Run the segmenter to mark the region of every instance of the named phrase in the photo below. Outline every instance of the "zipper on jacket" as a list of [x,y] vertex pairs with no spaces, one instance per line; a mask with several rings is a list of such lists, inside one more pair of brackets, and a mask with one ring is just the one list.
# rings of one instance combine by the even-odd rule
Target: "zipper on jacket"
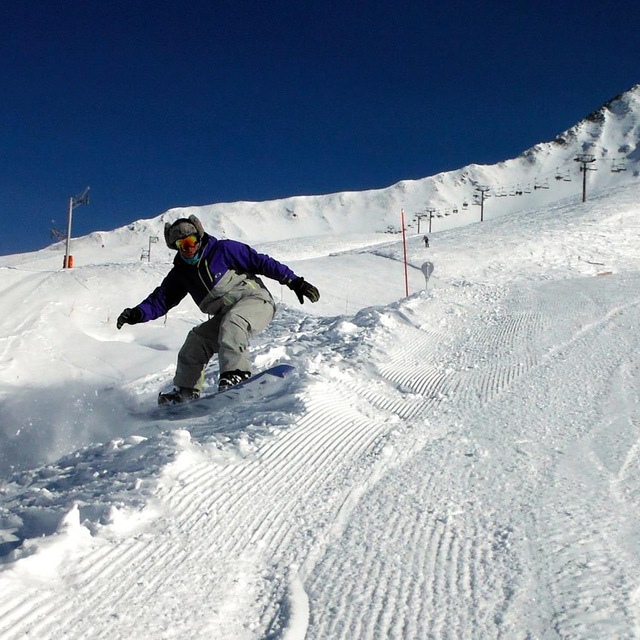
[[209,277],[210,281],[210,285],[207,284],[199,268],[198,269],[198,274],[202,283],[204,286],[206,291],[209,292],[214,285],[214,280],[209,268],[208,264],[208,260],[205,260],[204,263],[205,270]]

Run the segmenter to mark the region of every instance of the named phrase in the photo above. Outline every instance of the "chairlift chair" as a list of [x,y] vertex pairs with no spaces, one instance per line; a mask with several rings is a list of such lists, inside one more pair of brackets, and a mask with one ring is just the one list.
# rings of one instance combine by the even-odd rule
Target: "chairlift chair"
[[623,162],[619,162],[613,161],[611,171],[616,173],[619,172],[626,171],[626,167]]

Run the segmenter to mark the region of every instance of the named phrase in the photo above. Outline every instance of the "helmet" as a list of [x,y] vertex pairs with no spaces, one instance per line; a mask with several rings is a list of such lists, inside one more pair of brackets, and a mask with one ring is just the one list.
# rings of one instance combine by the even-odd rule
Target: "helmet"
[[205,233],[201,221],[194,215],[190,215],[189,218],[181,218],[171,223],[165,222],[164,235],[167,246],[171,249],[176,250],[175,241],[193,234],[197,235],[199,239],[202,239]]

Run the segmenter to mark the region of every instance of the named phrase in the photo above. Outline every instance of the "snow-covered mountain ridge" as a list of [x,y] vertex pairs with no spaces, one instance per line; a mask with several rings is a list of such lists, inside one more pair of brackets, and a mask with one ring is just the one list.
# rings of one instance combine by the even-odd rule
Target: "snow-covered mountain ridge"
[[[589,192],[639,179],[640,171],[640,84],[611,100],[552,141],[536,145],[516,158],[493,165],[473,165],[419,180],[405,180],[384,189],[313,196],[301,196],[266,202],[223,203],[202,207],[189,207],[171,210],[161,216],[161,222],[194,212],[211,228],[220,230],[220,235],[239,237],[251,242],[280,239],[285,234],[291,237],[326,234],[383,232],[400,229],[400,210],[405,209],[407,222],[433,208],[432,231],[440,231],[480,220],[479,208],[475,204],[478,186],[488,186],[491,200],[486,203],[485,220],[563,200],[581,196],[580,165],[574,160],[579,153],[593,153],[595,162],[588,176]],[[423,219],[421,231],[428,227],[428,222]]]
[[[437,232],[480,221],[480,208],[477,204],[477,186],[489,187],[483,213],[485,221],[520,211],[535,211],[546,204],[578,200],[582,194],[581,165],[574,160],[580,154],[593,154],[595,161],[588,166],[587,191],[589,196],[604,188],[640,181],[640,84],[612,99],[551,141],[539,143],[515,158],[492,165],[473,165],[418,180],[405,180],[384,189],[309,196],[298,196],[263,202],[233,202],[171,209],[152,219],[140,220],[112,231],[99,231],[73,241],[72,250],[78,264],[99,262],[103,246],[119,247],[122,260],[137,261],[151,247],[154,258],[169,261],[171,254],[163,245],[163,224],[182,216],[197,215],[211,232],[220,237],[231,237],[251,243],[276,241],[287,238],[383,233],[400,229],[400,212],[404,208],[409,231],[418,232],[417,216],[421,215],[420,232]],[[44,262],[54,252],[59,263],[64,252],[64,243],[59,243],[39,252]],[[0,264],[14,264],[24,258],[14,256],[0,257]],[[158,244],[149,245],[149,237],[159,239]]]

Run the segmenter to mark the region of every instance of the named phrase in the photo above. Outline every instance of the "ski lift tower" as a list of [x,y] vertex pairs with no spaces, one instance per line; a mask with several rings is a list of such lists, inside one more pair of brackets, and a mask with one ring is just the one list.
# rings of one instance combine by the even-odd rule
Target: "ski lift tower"
[[88,186],[79,196],[71,197],[69,203],[68,219],[66,243],[66,250],[63,264],[63,268],[71,268],[73,265],[73,258],[70,254],[70,250],[71,230],[73,209],[78,206],[85,204],[89,204],[89,193],[90,187]]
[[480,212],[481,212],[480,221],[483,222],[484,218],[484,200],[488,197],[487,193],[490,189],[490,187],[485,185],[478,185],[475,189],[477,193],[474,194],[479,201],[475,203],[477,205],[481,207]]
[[583,174],[583,181],[582,202],[584,203],[586,200],[586,179],[587,171],[595,171],[595,169],[588,167],[589,164],[595,162],[595,156],[591,154],[578,154],[573,160],[582,164],[580,170]]
[[148,262],[152,261],[151,260],[151,245],[154,243],[158,243],[159,241],[159,237],[157,236],[149,236],[149,242],[148,249],[143,249],[141,254],[141,258],[139,259],[143,260],[146,256]]
[[[432,219],[437,210],[435,208],[431,207],[427,207],[425,210],[426,217],[428,217],[429,222],[428,233],[432,233]],[[420,233],[419,229],[417,233]]]

